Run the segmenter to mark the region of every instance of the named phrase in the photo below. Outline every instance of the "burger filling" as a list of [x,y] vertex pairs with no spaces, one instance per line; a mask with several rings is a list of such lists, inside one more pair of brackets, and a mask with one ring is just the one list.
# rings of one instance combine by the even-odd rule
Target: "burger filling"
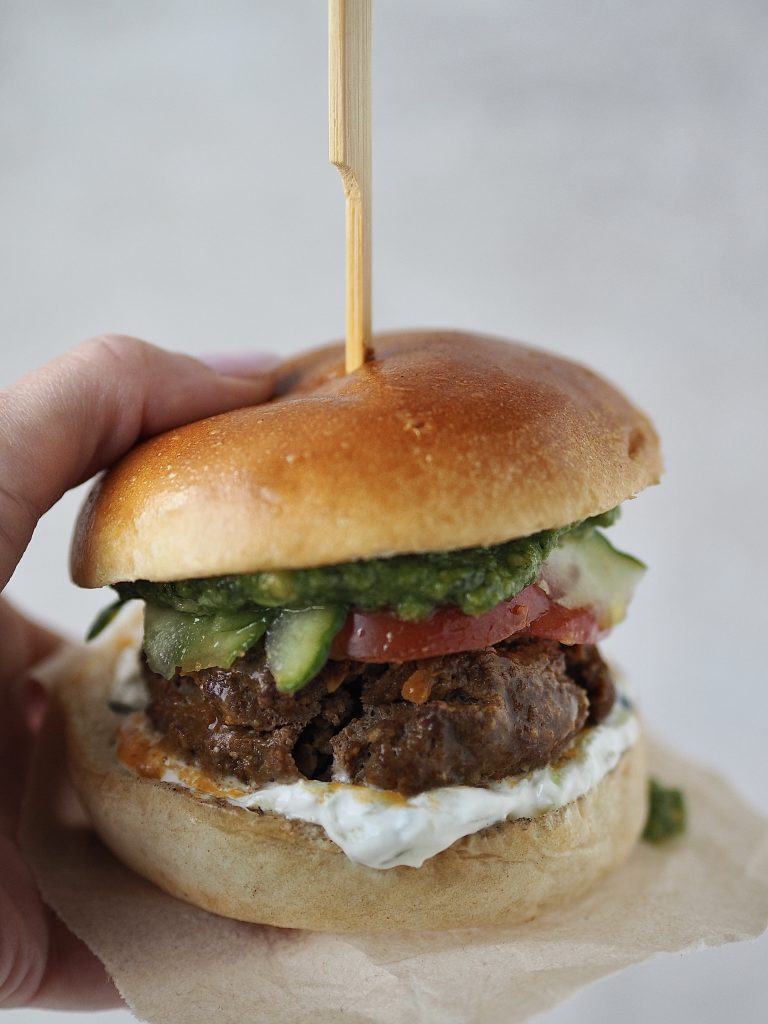
[[212,668],[165,678],[144,668],[150,696],[147,715],[172,748],[215,774],[231,776],[252,785],[308,779],[354,782],[410,795],[443,786],[483,784],[543,766],[560,758],[586,723],[595,724],[606,718],[614,703],[614,688],[607,668],[594,645],[565,646],[554,641],[526,639],[476,651],[393,665],[332,661],[295,696],[278,691],[266,663],[262,644],[227,670]]
[[135,596],[145,599],[144,675],[149,693],[147,715],[170,750],[209,771],[255,787],[307,779],[361,784],[410,796],[445,786],[481,786],[551,764],[565,757],[583,728],[604,721],[614,704],[615,688],[594,643],[620,620],[644,566],[613,548],[598,528],[614,520],[614,513],[493,547],[380,559],[321,568],[161,583],[141,581],[118,585],[119,604]]

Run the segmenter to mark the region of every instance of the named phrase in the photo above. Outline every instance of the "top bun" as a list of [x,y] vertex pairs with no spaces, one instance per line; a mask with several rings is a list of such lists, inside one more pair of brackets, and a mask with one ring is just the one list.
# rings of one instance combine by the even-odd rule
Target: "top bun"
[[608,510],[658,480],[661,466],[658,438],[649,420],[603,379],[579,365],[522,345],[459,332],[425,331],[377,335],[374,358],[351,375],[343,375],[343,346],[333,344],[284,363],[275,400],[196,422],[151,439],[132,450],[97,482],[80,513],[72,549],[72,575],[77,584],[90,588],[137,579],[161,581],[275,569],[302,568],[399,554],[489,545],[567,524]]

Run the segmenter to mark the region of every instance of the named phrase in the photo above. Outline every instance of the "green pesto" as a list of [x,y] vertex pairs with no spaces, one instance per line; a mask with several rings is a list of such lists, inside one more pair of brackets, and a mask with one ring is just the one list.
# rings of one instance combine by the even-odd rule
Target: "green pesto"
[[301,609],[321,605],[351,606],[368,611],[385,608],[392,609],[400,620],[412,621],[424,618],[437,606],[454,606],[471,615],[481,615],[517,593],[536,579],[543,561],[566,533],[610,525],[618,517],[618,508],[585,521],[497,545],[442,552],[404,555],[306,569],[263,572],[159,583],[140,581],[116,585],[121,601],[137,598],[182,612],[203,615],[254,607]]
[[685,797],[681,790],[664,786],[654,778],[649,778],[649,812],[642,839],[655,844],[663,843],[685,832],[687,815]]

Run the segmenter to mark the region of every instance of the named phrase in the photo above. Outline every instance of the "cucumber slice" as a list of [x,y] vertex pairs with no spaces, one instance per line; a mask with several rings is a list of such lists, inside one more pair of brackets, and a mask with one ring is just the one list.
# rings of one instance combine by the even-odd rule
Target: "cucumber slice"
[[597,611],[601,628],[610,629],[624,618],[627,606],[646,567],[637,559],[614,548],[604,535],[595,529],[580,535],[566,536],[550,554],[542,566],[540,579],[546,584],[550,598],[568,608],[592,607]]
[[168,679],[178,671],[197,671],[214,666],[227,668],[257,642],[265,632],[270,614],[264,611],[243,610],[229,613],[223,612],[208,616],[198,616],[146,603],[144,622],[144,648],[150,669]]
[[282,610],[268,628],[265,646],[268,666],[274,678],[278,691],[293,693],[302,688],[320,669],[325,662],[333,639],[345,621],[347,609],[335,606],[325,606],[298,610]]

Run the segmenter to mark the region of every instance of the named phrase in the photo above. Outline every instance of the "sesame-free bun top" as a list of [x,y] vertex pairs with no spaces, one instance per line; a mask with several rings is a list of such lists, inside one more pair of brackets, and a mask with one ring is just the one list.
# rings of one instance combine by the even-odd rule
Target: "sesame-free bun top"
[[343,373],[343,346],[335,345],[311,351],[282,365],[276,399],[180,427],[138,445],[97,482],[81,511],[71,551],[74,582],[89,588],[137,579],[160,581],[274,569],[302,568],[391,555],[487,545],[565,525],[610,509],[658,479],[661,469],[658,439],[650,421],[610,384],[581,365],[522,345],[460,332],[424,331],[381,334],[374,339],[374,358],[349,376]]

